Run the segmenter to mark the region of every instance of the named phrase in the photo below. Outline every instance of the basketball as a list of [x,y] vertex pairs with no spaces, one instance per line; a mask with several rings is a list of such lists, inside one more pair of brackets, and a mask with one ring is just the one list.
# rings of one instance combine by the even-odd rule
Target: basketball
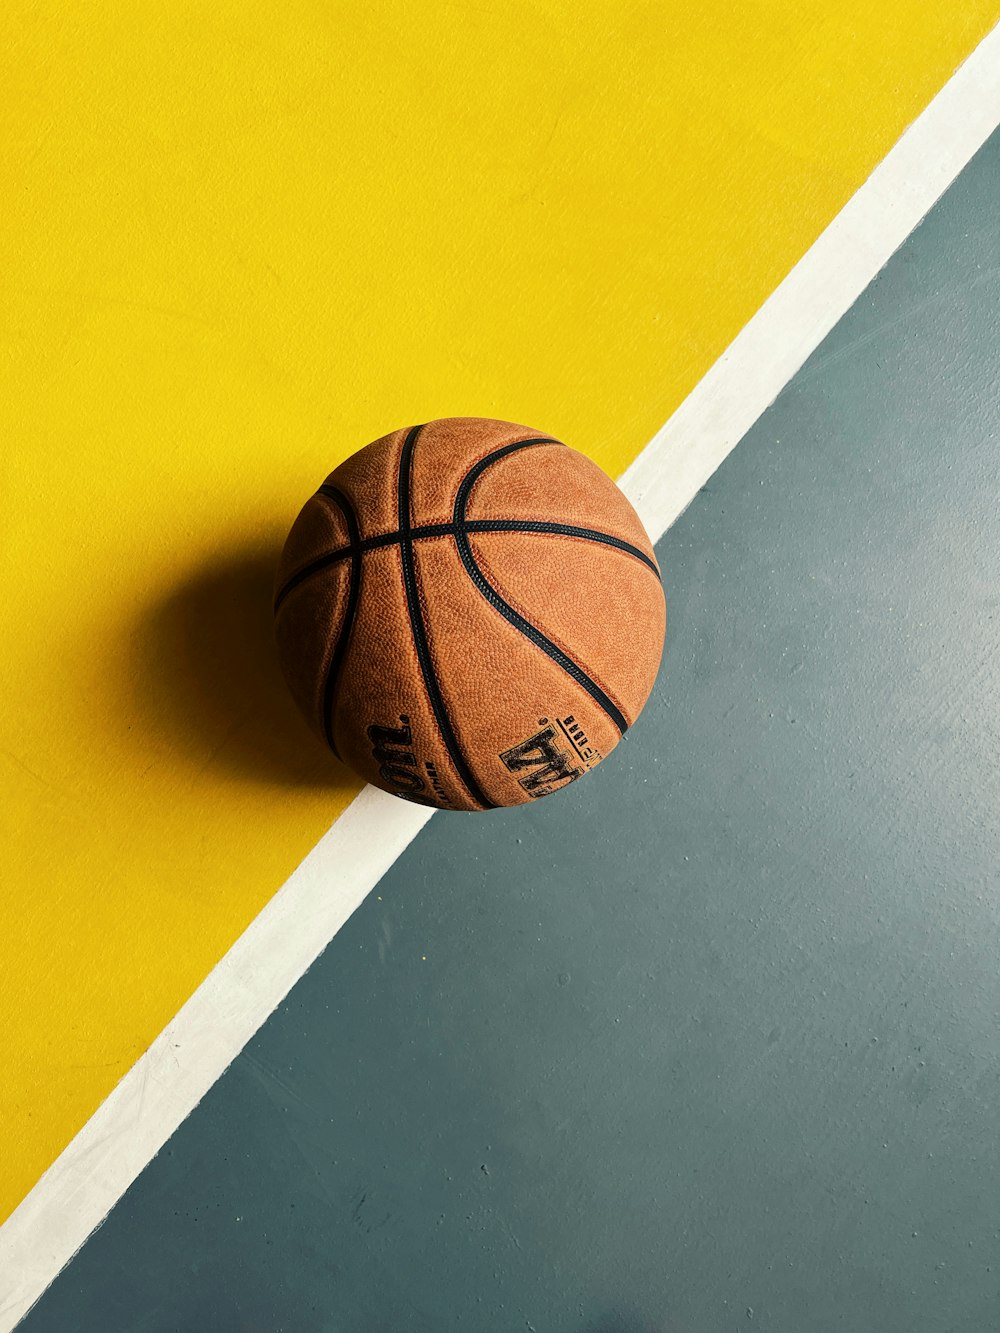
[[274,612],[279,660],[291,692],[309,723],[335,754],[369,783],[413,802],[455,810],[481,810],[527,803],[569,785],[605,758],[639,714],[655,681],[665,636],[665,602],[653,546],[634,508],[610,478],[589,458],[540,431],[494,419],[450,418],[394,431],[359,450],[328,476],[298,514],[283,549],[275,582]]

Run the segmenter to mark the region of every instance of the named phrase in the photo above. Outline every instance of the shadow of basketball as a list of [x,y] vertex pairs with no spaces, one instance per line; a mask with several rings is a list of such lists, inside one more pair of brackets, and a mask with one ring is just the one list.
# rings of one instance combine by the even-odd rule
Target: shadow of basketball
[[280,546],[261,546],[218,558],[147,611],[134,636],[136,669],[130,674],[142,696],[141,711],[168,744],[201,772],[211,766],[241,779],[285,786],[354,790],[361,785],[310,730],[292,700],[278,665],[272,626],[273,579]]

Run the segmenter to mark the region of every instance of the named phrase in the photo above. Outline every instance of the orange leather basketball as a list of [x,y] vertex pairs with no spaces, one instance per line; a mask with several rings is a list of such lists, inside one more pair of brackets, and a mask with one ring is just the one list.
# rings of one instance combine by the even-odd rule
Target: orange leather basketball
[[591,460],[539,431],[506,422],[476,418],[450,418],[395,431],[360,450],[335,470],[302,509],[284,546],[275,585],[276,632],[281,665],[294,696],[311,725],[337,755],[370,783],[410,800],[450,809],[477,810],[524,803],[566,786],[602,760],[637,717],[653,685],[664,640],[665,602],[652,545],[637,514],[616,485]]

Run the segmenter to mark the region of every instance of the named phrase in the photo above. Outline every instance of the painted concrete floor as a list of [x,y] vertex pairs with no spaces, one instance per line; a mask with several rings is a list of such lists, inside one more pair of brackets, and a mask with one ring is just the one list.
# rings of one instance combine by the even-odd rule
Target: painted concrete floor
[[1000,1326],[1000,1027],[1000,783],[1000,553],[998,364],[1000,139],[992,140],[657,547],[671,612],[661,678],[641,722],[594,775],[527,810],[434,819],[22,1324],[25,1333],[273,1333],[423,1333],[447,1328],[545,1333],[709,1333],[719,1330],[981,1333]]

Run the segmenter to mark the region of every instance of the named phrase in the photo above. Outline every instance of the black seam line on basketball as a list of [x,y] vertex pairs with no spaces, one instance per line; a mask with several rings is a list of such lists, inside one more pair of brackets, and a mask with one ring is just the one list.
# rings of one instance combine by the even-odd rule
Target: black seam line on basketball
[[414,445],[422,427],[418,425],[412,428],[407,435],[400,454],[397,484],[399,543],[402,571],[412,636],[422,676],[437,724],[453,765],[461,781],[474,801],[486,808],[496,808],[496,804],[487,797],[480,788],[460,747],[448,714],[433,665],[418,596],[411,524],[411,474]]
[[653,572],[659,580],[660,574],[655,562],[639,548],[621,539],[598,530],[574,525],[543,521],[521,520],[467,520],[463,526],[463,531],[474,534],[479,533],[506,532],[545,535],[561,535],[609,546],[637,559]]
[[[561,535],[605,545],[621,551],[640,561],[659,579],[659,571],[654,561],[640,549],[612,535],[593,529],[538,520],[483,520],[467,520],[463,529],[471,534],[488,533],[520,533],[536,535]],[[288,594],[308,578],[333,564],[348,558],[354,553],[354,546],[343,546],[316,559],[292,576],[281,590],[275,600],[274,609],[276,613]],[[419,526],[411,529],[411,540],[455,536],[458,529],[454,522]],[[360,540],[357,550],[359,554],[394,544],[400,540],[399,532],[395,531]]]
[[463,478],[458,490],[453,511],[453,520],[458,525],[465,525],[465,511],[472,488],[480,475],[495,462],[512,453],[528,447],[546,444],[562,445],[562,442],[550,437],[533,437],[516,441],[491,452],[476,463]]
[[351,566],[347,605],[339,636],[328,668],[324,686],[322,704],[322,721],[327,743],[338,759],[342,758],[335,740],[333,718],[336,692],[359,599],[362,561],[358,552],[359,542],[359,527],[354,509],[347,497],[333,487],[326,487],[323,492],[338,505],[345,519],[351,543],[351,551],[355,553]]
[[282,587],[274,599],[273,612],[276,616],[287,597],[294,589],[324,569],[349,557],[355,553],[353,547],[343,547],[317,558],[291,576]]
[[467,572],[482,595],[511,624],[554,661],[594,699],[611,720],[622,735],[628,730],[628,721],[614,702],[586,672],[554,643],[517,612],[487,580],[476,560],[465,527],[465,506],[474,483],[484,470],[509,453],[543,441],[529,440],[506,446],[485,457],[470,470],[459,487],[455,502],[454,519],[457,529],[455,537],[457,548]]

